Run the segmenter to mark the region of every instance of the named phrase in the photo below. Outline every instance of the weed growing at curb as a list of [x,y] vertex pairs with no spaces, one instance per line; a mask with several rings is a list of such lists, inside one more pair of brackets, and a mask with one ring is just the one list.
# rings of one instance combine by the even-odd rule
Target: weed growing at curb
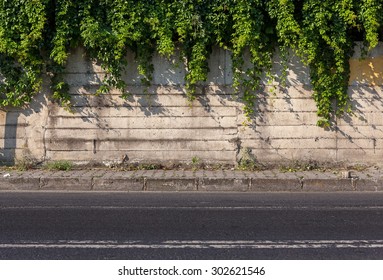
[[347,168],[347,170],[362,171],[366,170],[368,167],[368,165],[362,164],[356,164],[352,165],[347,166],[346,170]]
[[244,171],[259,171],[264,169],[262,165],[259,164],[256,158],[252,153],[251,149],[249,148],[245,148],[242,150],[242,154],[241,157],[238,162],[237,170]]
[[201,166],[201,162],[200,158],[199,158],[195,156],[194,156],[191,161],[192,170],[194,171],[198,170]]
[[44,169],[46,169],[50,171],[69,171],[73,169],[73,163],[72,163],[68,161],[55,161],[53,162],[49,162],[44,165]]
[[37,163],[36,162],[35,160],[29,157],[24,157],[21,159],[16,160],[15,165],[16,170],[21,171],[26,171],[35,168]]
[[320,166],[317,161],[302,162],[296,161],[289,165],[284,165],[279,167],[279,171],[283,173],[291,172],[310,171],[320,171],[324,172],[328,169],[327,168]]

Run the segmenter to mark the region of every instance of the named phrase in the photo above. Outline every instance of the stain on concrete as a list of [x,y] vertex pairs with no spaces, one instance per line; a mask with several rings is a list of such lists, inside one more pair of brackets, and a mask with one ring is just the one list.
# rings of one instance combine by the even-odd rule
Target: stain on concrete
[[383,85],[383,55],[373,57],[369,57],[362,59],[356,59],[354,58],[350,59],[350,78],[349,83],[350,85],[361,84],[369,85],[374,86],[378,86]]

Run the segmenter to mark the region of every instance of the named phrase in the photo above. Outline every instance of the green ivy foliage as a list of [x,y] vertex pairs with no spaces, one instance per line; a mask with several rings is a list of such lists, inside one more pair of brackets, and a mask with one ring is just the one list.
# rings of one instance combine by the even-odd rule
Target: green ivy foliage
[[44,43],[44,31],[46,26],[47,6],[48,0],[16,1],[10,1],[2,0],[0,3],[0,76],[5,81],[0,83],[0,106],[21,106],[31,101],[32,96],[37,93],[40,89],[42,81],[41,74],[43,69],[44,63],[43,55],[40,51]]
[[351,0],[339,1],[328,1],[314,0],[303,4],[303,21],[302,28],[303,38],[300,43],[300,48],[304,50],[311,73],[311,81],[315,90],[314,97],[318,107],[318,115],[323,118],[319,121],[321,125],[329,126],[330,113],[332,113],[333,101],[336,101],[337,114],[342,114],[347,105],[348,101],[347,91],[349,76],[349,60],[353,50],[353,39],[349,33],[352,27],[356,27],[356,18],[354,6]]
[[[185,80],[188,98],[193,101],[198,84],[206,80],[209,69],[207,62],[213,46],[219,46],[231,52],[233,62],[234,86],[243,96],[245,114],[249,117],[254,114],[256,97],[263,89],[262,77],[270,72],[273,54],[278,50],[284,60],[284,69],[288,69],[286,61],[290,50],[295,51],[310,68],[311,81],[314,91],[313,97],[318,107],[319,125],[329,127],[331,118],[348,110],[349,99],[347,93],[349,74],[349,60],[353,53],[355,41],[364,41],[367,50],[376,46],[382,38],[383,26],[383,0],[171,0],[0,0],[0,106],[22,106],[28,103],[41,88],[43,74],[50,73],[53,98],[66,107],[70,107],[69,88],[63,78],[68,57],[73,48],[82,46],[89,58],[100,63],[106,73],[104,80],[97,93],[104,93],[115,87],[125,96],[126,83],[122,78],[128,62],[126,55],[129,49],[135,53],[143,85],[150,85],[153,72],[152,57],[155,52],[166,57],[179,53],[187,68]],[[250,61],[245,61],[243,57],[250,57]],[[281,76],[282,85],[285,77]]]

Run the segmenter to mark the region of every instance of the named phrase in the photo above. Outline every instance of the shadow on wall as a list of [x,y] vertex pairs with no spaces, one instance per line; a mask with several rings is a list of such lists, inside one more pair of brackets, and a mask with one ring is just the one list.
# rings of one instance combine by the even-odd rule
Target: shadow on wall
[[340,160],[352,160],[357,157],[362,158],[366,161],[371,161],[376,163],[380,163],[383,156],[383,151],[381,147],[383,136],[383,120],[381,116],[383,111],[383,49],[381,43],[378,47],[370,51],[366,55],[362,55],[360,47],[357,47],[354,57],[350,61],[350,71],[349,90],[351,114],[346,114],[342,117],[338,119],[338,143]]
[[[273,59],[273,67],[271,70],[271,77],[263,77],[262,82],[263,86],[257,97],[256,104],[254,109],[255,113],[254,118],[256,123],[263,124],[267,122],[267,115],[273,112],[283,111],[292,113],[290,117],[297,119],[298,121],[301,117],[298,113],[302,111],[302,108],[296,108],[293,101],[296,100],[308,100],[312,99],[312,88],[310,80],[310,71],[309,67],[303,64],[300,58],[291,51],[286,62],[286,65],[284,65],[278,52],[275,55]],[[283,103],[275,104],[279,100],[283,100]],[[283,73],[285,67],[286,73]]]
[[[73,128],[63,125],[66,119],[77,117],[81,119],[91,131],[94,143],[113,139],[114,141],[129,140],[131,131],[126,131],[132,127],[147,131],[141,133],[150,140],[157,127],[163,131],[154,136],[154,140],[164,141],[164,151],[169,145],[165,140],[177,137],[186,143],[188,137],[193,136],[195,148],[200,151],[208,149],[223,149],[228,153],[237,154],[243,148],[261,148],[253,143],[251,147],[242,146],[234,138],[238,138],[237,131],[245,120],[240,112],[244,105],[243,96],[232,89],[233,75],[231,56],[229,52],[220,48],[215,48],[210,56],[209,63],[210,70],[207,81],[198,85],[194,101],[188,101],[184,80],[186,71],[183,62],[176,63],[176,59],[166,59],[157,55],[153,57],[154,72],[152,86],[146,87],[142,85],[133,54],[128,54],[128,65],[123,78],[128,85],[126,94],[127,100],[121,99],[121,93],[112,90],[107,94],[99,96],[95,95],[105,73],[98,64],[84,58],[84,50],[78,49],[69,59],[66,74],[67,81],[70,85],[75,116],[66,115],[61,111],[55,112],[51,111],[51,121],[61,119],[57,127],[52,123],[58,130],[60,127]],[[252,120],[246,124],[253,131],[251,137],[258,139],[257,130],[257,125],[268,121],[270,112],[274,110],[271,103],[275,99],[282,101],[284,110],[290,113],[289,118],[300,118],[299,111],[295,110],[293,100],[301,98],[310,98],[309,73],[297,57],[293,56],[288,62],[289,71],[284,89],[280,87],[283,65],[279,64],[277,55],[272,73],[275,79],[262,78],[260,90],[258,91]],[[227,143],[220,143],[220,148],[209,146],[202,143],[205,133],[201,128],[213,129],[216,134],[209,137],[215,141],[228,142],[233,143],[230,148]],[[190,135],[181,129],[190,129],[192,134],[195,128],[201,137]],[[265,144],[270,144],[269,148],[278,153],[278,147],[272,147],[273,142],[265,138]],[[164,135],[164,129],[173,129],[171,133],[178,132],[177,135]],[[88,149],[85,142],[90,139],[82,139],[84,149]],[[97,128],[103,131],[93,132],[92,128]],[[121,137],[124,132],[129,136]],[[73,137],[81,139],[81,135]],[[177,150],[179,146],[172,145]],[[182,128],[179,123],[185,124]]]
[[[90,60],[86,55],[85,50],[81,48],[76,48],[68,59],[65,78],[70,86],[71,96],[74,113],[80,113],[85,121],[92,121],[96,120],[100,122],[100,126],[103,127],[101,117],[98,112],[101,108],[114,108],[118,111],[128,110],[134,111],[138,105],[146,116],[157,115],[164,113],[163,109],[158,101],[158,97],[154,86],[145,87],[141,83],[142,76],[140,76],[137,69],[138,65],[134,58],[134,54],[130,51],[127,55],[128,64],[123,74],[123,78],[128,86],[125,92],[120,92],[117,90],[112,89],[109,93],[97,95],[96,93],[105,76],[105,72],[101,67],[99,62]],[[161,78],[167,81],[171,79],[171,71],[162,71]]]
[[20,115],[20,112],[5,111],[1,113],[5,120],[1,125],[3,126],[3,133],[2,137],[3,143],[3,147],[0,147],[0,165],[15,165],[15,155],[16,157],[15,151],[17,143],[17,131],[18,119]]
[[338,119],[337,125],[338,139],[347,143],[349,148],[359,150],[363,152],[367,155],[372,150],[374,155],[380,147],[379,147],[383,137],[383,121],[381,117],[383,109],[383,88],[376,86],[364,84],[365,85],[351,85],[349,89],[351,114],[346,114]]
[[34,146],[36,141],[40,141],[42,139],[34,139],[34,135],[30,135],[34,129],[34,126],[41,126],[41,123],[31,124],[28,118],[39,113],[46,104],[45,99],[41,101],[35,100],[27,107],[21,109],[11,108],[7,108],[1,113],[1,122],[0,124],[2,132],[1,139],[3,141],[3,145],[0,149],[0,165],[15,165],[21,160],[40,161],[30,154],[30,146],[28,145]]
[[[126,101],[118,97],[122,94],[112,90],[108,95],[95,96],[96,91],[105,73],[98,64],[86,59],[84,51],[80,47],[69,57],[66,75],[72,90],[72,99],[76,112],[81,112],[82,108],[110,107],[135,109],[136,107],[143,112],[145,116],[160,115],[165,115],[169,112],[165,108],[170,105],[172,93],[185,96],[184,104],[176,104],[176,106],[194,106],[187,99],[184,80],[186,72],[184,62],[180,61],[178,52],[170,60],[155,54],[153,58],[154,72],[152,86],[146,87],[141,84],[142,76],[139,75],[133,53],[128,53],[127,58],[129,62],[124,75],[125,82],[129,85],[124,95],[129,97]],[[210,55],[208,80],[197,87],[196,100],[208,112],[212,112],[211,95],[215,95],[220,100],[222,107],[233,102],[242,102],[242,95],[234,92],[231,86],[233,82],[233,74],[231,57],[229,51],[216,47]],[[255,118],[262,116],[264,100],[274,96],[269,89],[279,87],[279,91],[284,94],[280,97],[293,109],[289,88],[299,91],[301,95],[307,97],[310,87],[308,68],[303,65],[297,56],[291,55],[288,64],[289,70],[284,90],[280,88],[283,66],[280,62],[279,54],[276,54],[272,71],[275,80],[263,77],[261,83],[261,87],[257,94],[257,101],[255,110]],[[168,95],[170,98],[160,98],[159,95]],[[251,65],[244,64],[245,69]]]
[[[233,78],[231,57],[228,51],[216,48],[210,56],[208,81],[199,85],[193,103],[187,100],[184,78],[186,71],[183,64],[154,55],[153,59],[154,71],[152,86],[146,87],[142,85],[133,54],[128,54],[128,65],[124,78],[127,84],[126,100],[121,98],[121,93],[112,90],[107,94],[99,96],[94,95],[105,73],[98,64],[85,59],[80,51],[72,56],[68,63],[66,79],[70,85],[75,116],[66,114],[60,110],[51,114],[50,119],[60,119],[57,129],[63,128],[67,130],[82,128],[82,122],[86,123],[85,127],[93,133],[86,139],[81,135],[71,137],[81,139],[84,151],[90,152],[86,142],[93,141],[93,148],[96,152],[94,143],[112,141],[109,145],[103,144],[105,155],[111,148],[118,152],[122,149],[142,151],[136,147],[141,144],[142,150],[154,150],[159,153],[172,148],[176,150],[191,149],[202,151],[215,148],[218,154],[221,150],[234,154],[243,149],[253,149],[260,158],[271,158],[275,161],[306,157],[304,153],[308,155],[336,158],[339,143],[343,141],[344,149],[350,149],[346,142],[353,143],[350,147],[364,149],[369,145],[355,139],[371,139],[373,145],[377,145],[375,133],[382,132],[383,123],[379,122],[378,113],[383,111],[383,102],[381,88],[363,84],[351,85],[350,91],[353,109],[358,118],[346,115],[341,119],[334,119],[334,127],[324,132],[317,127],[316,105],[312,97],[309,69],[292,53],[287,62],[286,86],[281,85],[283,76],[281,60],[276,53],[272,71],[273,79],[264,76],[257,96],[253,116],[247,124],[241,112],[243,105],[243,97],[232,89]],[[381,77],[374,74],[383,63],[366,60],[369,66],[368,71],[363,70],[360,74],[351,73],[362,79],[372,78],[376,84]],[[208,130],[193,132],[201,128],[214,129],[214,135],[210,135],[208,140],[216,141],[220,148],[212,147],[201,141]],[[184,141],[177,143],[166,142],[173,137]],[[70,125],[64,125],[67,119],[73,121]],[[137,141],[133,144],[123,143],[133,140]],[[233,143],[230,148],[224,141]],[[144,140],[150,142],[145,146]],[[247,131],[241,134],[240,129]],[[140,134],[133,135],[137,130]],[[322,151],[329,153],[321,155]],[[190,140],[191,135],[194,141]]]

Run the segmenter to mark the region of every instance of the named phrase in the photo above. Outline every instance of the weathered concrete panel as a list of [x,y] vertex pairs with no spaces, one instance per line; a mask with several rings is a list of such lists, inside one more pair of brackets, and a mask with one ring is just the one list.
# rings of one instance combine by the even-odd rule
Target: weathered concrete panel
[[256,158],[260,162],[269,163],[273,163],[278,165],[283,163],[284,164],[291,162],[300,161],[307,162],[312,161],[316,161],[326,163],[335,163],[337,159],[337,150],[335,149],[281,149],[259,149],[253,148],[252,153]]
[[186,150],[193,151],[201,151],[205,150],[210,151],[234,151],[235,148],[234,144],[228,141],[221,141],[187,140],[175,140],[168,139],[158,140],[142,139],[138,140],[120,139],[90,140],[71,138],[64,139],[50,140],[47,148],[51,151],[92,151],[96,153],[99,151],[157,151],[165,150],[172,151],[182,151]]
[[186,72],[184,64],[178,60],[179,55],[175,55],[169,59],[168,59],[157,54],[155,54],[152,62],[154,66],[153,83],[157,85],[185,85],[185,78]]
[[237,107],[208,107],[210,108],[192,106],[165,107],[167,108],[159,107],[153,107],[150,111],[151,115],[146,111],[137,106],[138,107],[104,107],[101,109],[89,107],[84,107],[77,109],[79,110],[74,109],[74,113],[69,112],[63,108],[57,108],[54,113],[54,118],[61,117],[75,117],[83,119],[92,118],[123,117],[121,118],[135,117],[139,118],[144,117],[150,118],[167,117],[211,117],[215,118],[222,117],[233,117],[237,118]]
[[357,99],[377,100],[381,100],[383,97],[383,87],[381,86],[372,86],[354,85],[350,85],[348,91],[350,98],[354,100]]
[[88,73],[104,73],[105,71],[101,68],[100,64],[94,61],[89,60],[91,59],[86,59],[86,53],[84,49],[85,48],[79,47],[77,48],[72,50],[68,58],[65,71],[67,73],[75,74]]
[[383,117],[382,112],[364,112],[358,111],[353,115],[348,115],[341,118],[339,118],[337,122],[339,126],[349,126],[353,127],[365,126],[369,126],[373,128],[375,126],[382,126],[383,128]]
[[259,139],[243,140],[241,143],[244,147],[268,149],[277,149],[275,150],[284,149],[337,149],[337,142],[335,138],[322,138],[300,139],[274,139]]
[[383,85],[383,77],[381,73],[383,73],[383,53],[375,57],[367,57],[364,59],[359,59],[351,58],[350,61],[351,74],[349,83],[352,85],[358,85],[360,84],[368,86],[379,86]]
[[267,99],[258,99],[256,105],[257,109],[261,112],[292,112],[290,113],[297,112],[316,112],[316,105],[313,100],[305,99],[297,99],[289,98],[283,99],[269,98]]
[[201,140],[199,139],[208,140],[234,140],[237,136],[237,129],[231,128],[200,128],[190,129],[186,128],[180,129],[160,129],[156,130],[142,129],[117,129],[109,128],[105,129],[97,128],[84,130],[80,126],[79,128],[69,129],[47,129],[46,134],[47,139],[51,138],[60,139],[68,137],[72,138],[98,140],[113,138],[136,140],[145,139],[159,140],[163,139],[186,140]]
[[206,84],[215,85],[230,85],[233,83],[232,60],[229,51],[225,50],[221,48],[215,47],[210,57],[208,66],[210,70],[208,76]]
[[160,163],[177,162],[191,163],[193,158],[196,157],[202,162],[216,162],[231,163],[235,162],[235,151],[186,151],[188,150],[180,151],[138,151],[129,151],[131,152],[110,150],[111,151],[98,151],[95,153],[92,151],[56,151],[46,150],[46,158],[52,161],[59,160],[68,160],[80,163],[90,162],[111,163],[121,163],[126,155],[131,162],[158,162]]
[[51,116],[48,128],[53,128],[57,129],[64,128],[76,128],[80,127],[83,129],[103,128],[110,129],[173,129],[181,129],[187,127],[190,129],[203,127],[210,128],[220,127],[223,128],[236,128],[236,118],[234,117],[188,117],[137,117],[133,118],[113,117],[105,117],[101,119],[97,117],[84,117],[80,118],[74,117],[55,117]]
[[257,126],[254,128],[250,126],[243,126],[238,129],[239,133],[239,137],[242,139],[257,139],[261,137],[264,139],[270,138],[281,139],[286,139],[287,141],[291,141],[291,139],[314,139],[318,137],[321,138],[336,138],[336,132],[324,129],[314,125],[290,126],[285,125],[284,127],[282,123],[280,126]]
[[258,98],[284,99],[305,99],[312,100],[313,91],[312,90],[312,86],[308,85],[301,85],[299,84],[294,86],[290,85],[283,86],[279,85],[278,86],[272,85],[266,85],[263,92],[258,93]]
[[168,140],[139,140],[131,141],[127,140],[109,139],[106,141],[100,141],[96,148],[101,151],[115,150],[126,151],[136,150],[145,151],[159,150],[178,151],[183,151],[187,150],[192,151],[214,151],[234,151],[236,147],[228,141],[209,141],[199,140],[195,141],[191,140],[175,140],[177,141]]
[[344,139],[337,139],[337,148],[340,149],[359,149],[364,150],[369,149],[373,150],[378,148],[383,147],[382,139],[370,138],[348,138]]
[[257,126],[278,126],[282,125],[289,126],[316,125],[317,121],[317,114],[314,112],[293,112],[295,113],[287,112],[261,112],[256,112],[255,122]]
[[376,164],[381,165],[382,163],[383,153],[383,149],[353,149],[349,148],[351,149],[339,149],[337,152],[337,160],[341,161],[345,161],[353,163],[359,163]]
[[[188,101],[185,95],[173,94],[164,95],[150,94],[139,96],[135,96],[127,100],[122,99],[119,95],[108,95],[110,94],[98,96],[90,95],[76,95],[72,96],[72,100],[74,107],[128,107],[139,106],[140,108],[144,107],[163,107],[163,108],[176,106],[185,107],[199,107],[203,106],[210,107],[222,107],[230,106],[228,107],[238,106],[238,102],[234,100],[234,98],[228,95],[203,95],[199,96],[192,102]],[[150,114],[150,109],[147,113]]]
[[344,138],[367,138],[374,139],[383,138],[383,126],[380,126],[370,125],[368,126],[339,126],[338,129],[338,133],[339,137]]

